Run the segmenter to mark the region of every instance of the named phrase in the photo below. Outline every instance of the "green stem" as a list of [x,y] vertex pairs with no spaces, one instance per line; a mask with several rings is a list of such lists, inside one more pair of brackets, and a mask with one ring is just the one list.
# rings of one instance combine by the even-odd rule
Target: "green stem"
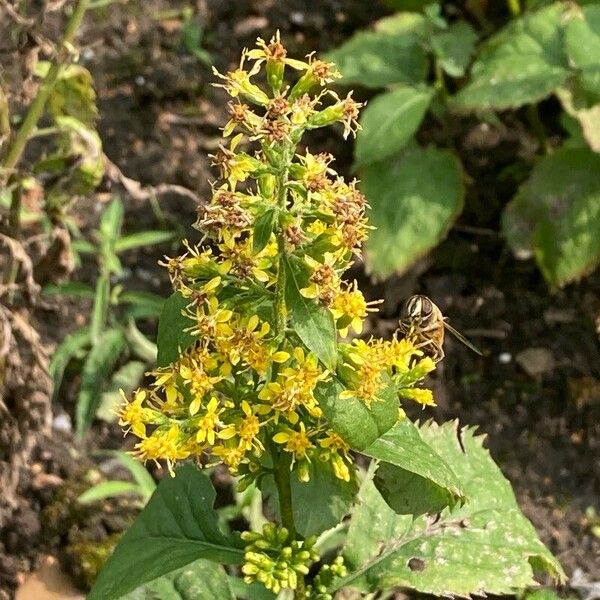
[[282,524],[290,533],[293,538],[296,538],[295,526],[293,514],[291,487],[291,454],[284,452],[280,452],[278,457],[276,453],[273,457],[276,462],[276,466],[274,472],[274,477],[278,493],[281,519]]
[[90,0],[78,0],[68,21],[58,55],[55,61],[50,67],[35,97],[30,106],[22,123],[9,146],[2,164],[3,169],[9,173],[15,168],[21,157],[27,142],[43,113],[49,97],[61,73],[62,68],[69,57],[69,50],[67,46],[71,45],[88,7]]
[[[286,283],[285,272],[285,243],[281,221],[277,223],[275,234],[277,238],[279,259],[278,268],[278,279],[275,294],[275,313],[276,317],[275,332],[276,337],[282,339],[285,334],[287,320],[285,302],[285,287]],[[277,197],[277,204],[280,214],[285,210],[287,202],[287,183],[289,167],[289,162],[285,160],[285,164],[277,175],[276,189]]]
[[513,17],[517,17],[521,15],[522,9],[521,10],[520,0],[507,0],[507,5],[510,12]]
[[527,114],[530,125],[539,142],[541,152],[547,155],[550,149],[548,142],[545,128],[538,110],[538,106],[535,104],[529,104],[527,107]]

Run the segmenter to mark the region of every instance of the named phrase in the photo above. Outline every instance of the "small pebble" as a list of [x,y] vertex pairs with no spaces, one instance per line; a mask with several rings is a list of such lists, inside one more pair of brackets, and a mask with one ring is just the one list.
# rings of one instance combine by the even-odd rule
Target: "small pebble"
[[510,364],[512,361],[512,354],[508,352],[503,352],[499,354],[498,359],[501,364]]
[[59,431],[65,433],[71,433],[72,429],[72,423],[70,417],[66,414],[63,413],[55,416],[53,420],[52,426],[54,430]]

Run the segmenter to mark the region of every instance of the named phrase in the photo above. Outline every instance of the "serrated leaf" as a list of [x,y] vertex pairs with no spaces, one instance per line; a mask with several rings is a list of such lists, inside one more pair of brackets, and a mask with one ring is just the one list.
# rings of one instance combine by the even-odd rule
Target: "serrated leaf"
[[316,300],[305,298],[299,291],[304,287],[303,283],[307,284],[303,265],[286,257],[284,261],[285,277],[285,300],[292,326],[301,340],[311,352],[315,354],[328,369],[334,370],[337,360],[337,333],[333,317],[330,311],[326,308],[317,304]]
[[432,147],[426,148],[408,148],[401,156],[367,166],[361,171],[362,189],[371,204],[370,221],[377,228],[371,232],[366,247],[367,268],[378,278],[382,279],[396,273],[401,273],[439,243],[462,210],[464,199],[461,168],[459,161],[452,153]]
[[81,351],[91,344],[91,337],[89,329],[86,327],[75,331],[66,336],[62,343],[56,348],[48,366],[48,370],[53,382],[53,401],[57,396],[65,370],[71,360]]
[[375,484],[388,504],[398,513],[418,515],[435,512],[464,500],[464,493],[454,472],[445,460],[440,456],[421,438],[418,428],[408,419],[403,419],[382,436],[361,452],[382,462],[375,476]]
[[150,246],[160,244],[172,240],[175,236],[175,231],[153,230],[147,230],[123,236],[119,238],[115,241],[114,250],[117,253],[127,251],[136,248]]
[[330,381],[320,384],[315,391],[315,395],[330,427],[336,431],[354,450],[362,451],[387,431],[396,423],[398,416],[398,397],[394,386],[390,385],[381,392],[378,398],[373,400],[370,407],[358,398],[346,398],[340,399],[340,393],[345,389],[343,384],[334,376]]
[[102,390],[114,367],[125,344],[125,339],[122,332],[118,329],[109,329],[102,333],[97,342],[92,347],[86,359],[82,373],[81,386],[76,405],[76,433],[81,438],[90,426],[94,418],[101,399]]
[[493,594],[508,594],[534,584],[533,569],[542,569],[561,581],[565,578],[561,566],[540,541],[532,525],[520,512],[510,485],[482,445],[482,437],[475,437],[473,429],[458,430],[456,422],[440,426],[429,422],[420,428],[422,438],[452,466],[468,500],[463,506],[445,510],[436,521],[423,517],[414,520],[411,516],[398,515],[388,507],[370,479],[365,482],[359,495],[359,503],[351,521],[345,549],[346,562],[355,571],[334,587],[350,586],[365,590],[389,590],[396,587],[408,587],[427,594],[463,596]]
[[581,8],[573,9],[565,29],[565,49],[571,63],[578,71],[577,76],[580,83],[587,93],[594,97],[595,102],[600,101],[600,7],[596,3]]
[[397,83],[415,84],[424,82],[427,68],[427,58],[426,53],[418,37],[412,33],[400,35],[390,35],[384,32],[374,32],[362,31],[355,34],[342,45],[327,55],[327,59],[333,61],[337,66],[342,75],[341,83],[345,85],[358,84],[367,87],[378,88]]
[[167,366],[178,359],[180,352],[186,349],[195,342],[195,337],[183,330],[192,326],[192,320],[184,315],[183,311],[190,302],[182,296],[180,292],[174,292],[165,302],[159,321],[157,340],[158,353],[157,362],[157,367],[162,367]]
[[[353,472],[349,482],[337,478],[330,463],[314,459],[309,466],[310,481],[306,482],[300,482],[294,473],[291,478],[292,505],[296,530],[304,537],[318,535],[338,524],[350,510],[358,490],[356,478]],[[270,505],[275,514],[279,515],[279,503],[277,491],[272,475],[263,479],[262,488],[263,494],[269,496]]]
[[243,550],[239,548],[236,539],[227,536],[219,530],[217,524],[218,516],[213,507],[216,493],[208,477],[192,465],[187,465],[178,469],[175,477],[166,477],[161,481],[151,499],[121,540],[104,566],[86,600],[115,600],[144,584],[188,565],[199,558],[206,558],[216,562],[239,564],[243,559]]
[[513,21],[484,44],[480,49],[479,56],[472,69],[470,83],[455,96],[452,102],[452,107],[458,110],[479,110],[516,108],[525,104],[537,102],[550,94],[566,81],[570,74],[562,42],[564,4],[555,3],[534,13],[527,14]]
[[128,494],[137,494],[138,488],[136,484],[126,481],[116,481],[104,481],[97,484],[87,490],[78,497],[78,502],[85,504],[89,504],[112,497]]
[[270,239],[274,229],[276,213],[274,209],[271,208],[264,211],[256,220],[253,235],[253,252],[257,253],[264,249],[268,243]]
[[542,273],[550,285],[560,287],[577,280],[594,269],[600,261],[600,156],[586,149],[563,148],[540,160],[534,168],[528,181],[523,184],[515,197],[507,206],[503,215],[502,226],[508,242],[514,250],[521,249],[525,246],[531,248]]
[[208,560],[200,559],[183,568],[163,576],[124,596],[120,600],[236,600],[223,567]]
[[452,24],[445,30],[435,33],[431,38],[431,42],[432,50],[438,58],[442,69],[452,77],[460,77],[464,75],[472,57],[478,37],[475,31],[469,23],[465,21],[459,21]]
[[400,87],[394,90],[380,95],[370,102],[361,114],[360,123],[363,129],[358,133],[355,149],[355,162],[358,167],[385,159],[401,150],[407,143],[418,129],[424,117],[433,95],[433,90],[429,88]]

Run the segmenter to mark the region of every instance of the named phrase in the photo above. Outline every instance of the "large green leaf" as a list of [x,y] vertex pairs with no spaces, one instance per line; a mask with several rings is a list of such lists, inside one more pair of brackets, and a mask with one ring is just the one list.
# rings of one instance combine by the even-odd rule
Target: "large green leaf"
[[286,258],[284,262],[285,276],[285,299],[292,326],[299,337],[309,350],[315,354],[328,369],[334,369],[337,361],[337,333],[333,316],[327,308],[319,305],[315,299],[305,298],[299,291],[308,284],[304,267],[300,262]]
[[101,398],[102,392],[111,374],[125,344],[125,339],[121,330],[116,328],[104,331],[91,349],[87,357],[82,371],[81,386],[76,405],[76,431],[79,437],[83,436],[95,417]]
[[421,438],[418,428],[408,419],[403,419],[382,436],[361,452],[383,462],[378,469],[375,479],[375,484],[391,507],[398,513],[418,515],[428,512],[436,512],[447,506],[451,506],[464,499],[464,493],[458,480],[452,469],[444,459],[439,455]]
[[196,338],[184,330],[192,326],[193,321],[182,313],[190,302],[179,292],[175,292],[165,301],[159,321],[157,340],[158,353],[157,364],[160,367],[166,366],[178,359],[180,352],[184,350],[194,343]]
[[475,437],[473,429],[458,429],[457,423],[448,423],[442,426],[429,423],[419,428],[423,439],[452,466],[468,499],[464,505],[446,510],[434,521],[426,517],[399,516],[389,508],[371,481],[367,480],[361,490],[356,510],[352,517],[345,549],[346,562],[354,571],[334,587],[350,586],[365,590],[388,590],[395,587],[408,587],[427,594],[463,596],[493,594],[508,594],[534,584],[533,570],[543,570],[559,580],[565,579],[561,566],[540,541],[532,525],[520,512],[510,485],[482,445],[482,437]]
[[572,10],[571,16],[565,28],[565,48],[571,63],[578,71],[578,79],[585,90],[594,97],[595,101],[600,101],[600,5],[595,4]]
[[[292,502],[295,526],[299,534],[305,537],[317,535],[335,526],[348,514],[357,494],[358,488],[356,478],[353,473],[349,482],[344,481],[336,477],[331,464],[314,459],[309,467],[310,480],[302,483],[293,473],[291,480]],[[275,514],[279,514],[279,507],[277,490],[271,475],[263,479],[262,486],[263,493],[269,496],[271,508]]]
[[464,75],[473,54],[478,36],[472,27],[468,22],[460,20],[454,23],[444,30],[436,32],[431,38],[431,43],[432,49],[439,60],[441,68],[452,77],[460,77]]
[[357,84],[367,87],[378,88],[397,83],[415,84],[424,82],[427,68],[427,60],[426,53],[418,37],[411,33],[399,35],[390,35],[385,32],[376,32],[362,31],[357,33],[339,47],[327,55],[328,60],[335,62],[342,75],[341,83],[348,85]]
[[564,6],[559,2],[533,13],[527,14],[511,23],[485,43],[480,50],[479,57],[473,66],[471,73],[471,82],[457,94],[452,104],[456,109],[465,110],[505,109],[518,107],[524,104],[536,102],[546,97],[563,84],[570,74],[562,43]]
[[405,86],[380,95],[370,102],[361,115],[360,123],[362,128],[357,138],[355,149],[356,164],[360,166],[386,159],[403,148],[417,130],[426,112],[433,95],[433,89],[424,87],[418,88]]
[[160,483],[147,505],[121,540],[106,563],[89,595],[87,600],[115,600],[148,582],[186,566],[200,558],[231,564],[239,564],[243,559],[243,553],[236,539],[225,536],[217,525],[217,514],[213,507],[216,493],[208,477],[191,464],[177,470],[175,477],[165,477]]
[[228,578],[222,566],[208,560],[200,559],[183,568],[158,578],[128,594],[122,597],[122,600],[234,600],[235,597],[229,584]]
[[372,273],[380,279],[396,273],[402,273],[437,244],[444,236],[462,210],[464,198],[461,167],[457,158],[450,152],[431,147],[426,149],[420,148],[409,148],[399,157],[370,165],[361,171],[362,189],[371,204],[370,221],[376,228],[370,235],[366,248],[367,266]]
[[600,156],[586,149],[563,148],[539,161],[533,170],[529,179],[520,189],[515,198],[507,205],[502,222],[503,230],[511,247],[516,251],[531,250],[546,280],[553,286],[563,286],[569,282],[577,280],[594,269],[600,261]]
[[394,386],[390,384],[381,392],[379,397],[373,400],[370,407],[358,398],[340,398],[340,394],[345,388],[337,378],[333,377],[330,381],[319,385],[315,391],[315,395],[324,414],[330,426],[355,450],[362,451],[387,431],[396,423],[398,416],[398,397]]

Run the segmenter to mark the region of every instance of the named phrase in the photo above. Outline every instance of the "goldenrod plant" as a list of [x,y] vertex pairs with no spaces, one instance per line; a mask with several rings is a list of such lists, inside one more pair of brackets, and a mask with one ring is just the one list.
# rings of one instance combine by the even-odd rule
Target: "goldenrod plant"
[[[340,124],[346,137],[356,132],[360,105],[349,94],[342,98],[327,87],[340,76],[334,64],[309,56],[305,61],[290,58],[278,35],[243,54],[238,68],[226,74],[214,73],[231,98],[224,142],[212,160],[221,173],[209,201],[200,209],[196,225],[202,236],[198,244],[187,243],[184,255],[164,260],[175,289],[163,308],[158,335],[158,363],[148,386],[128,396],[120,411],[120,424],[138,439],[133,453],[141,460],[166,464],[169,472],[107,563],[88,599],[118,599],[144,585],[148,591],[187,573],[203,572],[203,584],[196,587],[194,598],[292,598],[329,599],[342,587],[369,592],[403,586],[434,594],[506,593],[533,583],[534,568],[563,579],[563,571],[518,509],[512,490],[473,431],[455,424],[411,423],[401,407],[406,401],[430,406],[435,400],[422,381],[437,365],[409,332],[386,339],[360,337],[365,319],[378,305],[366,301],[355,283],[342,278],[368,237],[367,204],[355,181],[346,181],[334,171],[332,155],[313,153],[301,143],[308,130]],[[213,486],[202,468],[224,464],[240,489],[258,489],[269,502],[267,524],[239,534],[219,528]],[[358,468],[357,451],[374,460],[366,473]]]

